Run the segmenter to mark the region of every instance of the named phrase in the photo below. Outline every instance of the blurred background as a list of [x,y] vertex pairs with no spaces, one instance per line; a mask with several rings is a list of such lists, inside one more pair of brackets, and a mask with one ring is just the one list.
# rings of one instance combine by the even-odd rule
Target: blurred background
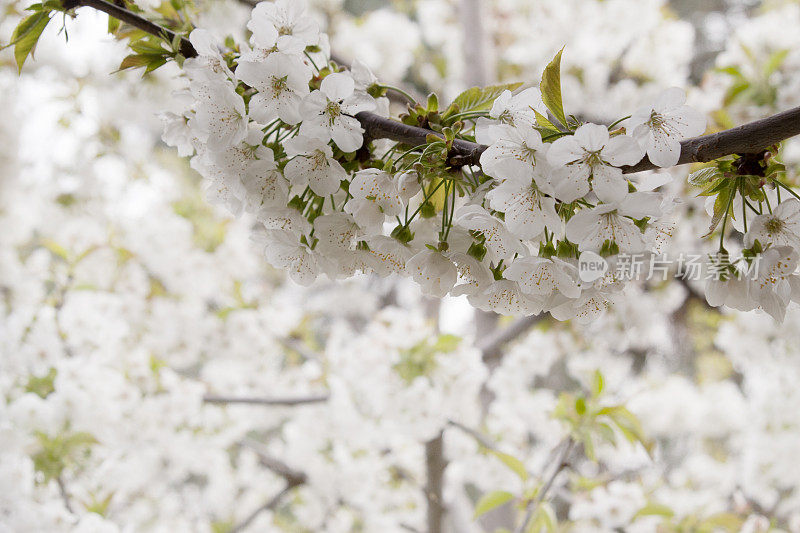
[[[781,326],[762,313],[724,312],[706,305],[701,286],[675,280],[630,284],[615,306],[588,327],[543,317],[515,319],[474,311],[463,298],[428,301],[409,280],[363,277],[300,288],[266,263],[248,237],[251,220],[231,218],[205,201],[200,177],[162,141],[158,113],[176,107],[171,94],[184,86],[175,64],[149,74],[116,71],[127,49],[107,33],[107,17],[83,7],[76,18],[50,25],[20,76],[9,49],[0,54],[0,344],[0,532],[168,532],[513,532],[526,512],[525,501],[550,482],[542,505],[531,505],[531,531],[800,531],[800,312],[792,308]],[[592,121],[615,121],[669,86],[686,87],[690,104],[708,114],[712,132],[800,104],[800,2],[785,0],[312,0],[309,8],[330,35],[332,54],[344,63],[359,57],[385,82],[448,101],[466,87],[501,81],[538,82],[543,68],[563,45],[564,99],[567,111]],[[709,218],[683,167],[637,177],[658,180],[677,198],[674,229],[663,241],[666,252],[702,252]],[[219,36],[245,41],[250,0],[196,1],[194,21]],[[0,42],[7,43],[27,3],[1,1]],[[782,147],[791,182],[797,183],[800,142]],[[155,19],[169,11],[169,1],[145,0],[137,5]],[[608,422],[594,416],[603,406],[623,415]]]

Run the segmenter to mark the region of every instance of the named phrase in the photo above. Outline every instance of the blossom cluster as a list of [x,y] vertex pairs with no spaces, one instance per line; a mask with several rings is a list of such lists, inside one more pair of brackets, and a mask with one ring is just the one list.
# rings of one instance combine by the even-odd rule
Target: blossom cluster
[[[612,275],[584,282],[575,267],[581,253],[601,254],[612,261],[615,254],[653,251],[667,228],[661,221],[670,207],[659,194],[626,180],[622,167],[638,163],[646,153],[656,166],[677,164],[681,139],[703,133],[706,119],[685,105],[685,94],[678,88],[666,90],[655,102],[626,118],[623,129],[562,118],[558,128],[544,118],[548,114],[539,88],[500,92],[485,112],[457,109],[460,120],[449,122],[443,138],[418,147],[389,144],[385,156],[377,156],[379,142],[364,143],[364,131],[355,114],[366,110],[388,116],[386,89],[364,65],[356,61],[348,71],[330,62],[328,40],[298,2],[259,3],[247,24],[253,35],[239,53],[221,54],[208,32],[197,28],[190,37],[200,56],[185,61],[193,107],[182,115],[167,115],[165,140],[186,155],[196,153],[191,163],[208,181],[209,195],[234,213],[251,212],[259,222],[255,235],[271,265],[287,270],[294,281],[309,285],[323,273],[333,279],[350,277],[357,272],[406,275],[417,281],[424,293],[438,297],[467,295],[473,306],[506,314],[537,314],[547,310],[560,319],[593,320],[622,286]],[[489,145],[480,158],[481,169],[448,165],[448,144],[456,134]]]

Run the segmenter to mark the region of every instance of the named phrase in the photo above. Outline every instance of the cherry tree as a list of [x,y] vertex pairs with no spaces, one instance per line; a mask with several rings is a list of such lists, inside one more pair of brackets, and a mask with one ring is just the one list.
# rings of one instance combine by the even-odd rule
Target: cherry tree
[[[714,74],[735,80],[725,95],[727,116],[710,115],[686,105],[686,91],[667,85],[610,120],[589,120],[587,110],[564,110],[577,86],[562,64],[573,53],[568,46],[549,59],[531,83],[510,82],[444,95],[421,97],[379,80],[365,62],[332,58],[330,39],[301,1],[256,4],[246,23],[250,37],[221,39],[193,22],[194,6],[179,3],[148,8],[90,0],[35,4],[9,37],[20,70],[47,27],[90,8],[109,14],[109,30],[131,49],[119,68],[182,72],[179,108],[163,114],[163,139],[204,178],[207,200],[232,214],[260,249],[258,259],[246,241],[212,245],[191,240],[213,238],[215,210],[196,198],[172,207],[193,226],[182,244],[162,242],[161,257],[140,258],[134,243],[159,238],[161,230],[142,221],[124,229],[124,245],[75,235],[37,241],[36,261],[42,278],[52,277],[44,319],[38,312],[17,313],[16,339],[24,346],[40,320],[52,319],[55,336],[42,331],[42,342],[58,341],[63,359],[47,360],[14,395],[8,417],[28,435],[8,448],[9,457],[29,456],[26,490],[23,501],[33,500],[33,480],[55,490],[64,508],[36,518],[93,530],[145,522],[136,496],[160,475],[153,462],[144,480],[101,456],[125,451],[101,422],[119,423],[120,410],[90,421],[83,406],[94,393],[112,404],[167,389],[178,412],[162,411],[144,426],[175,425],[175,443],[152,446],[170,466],[158,487],[201,475],[206,481],[183,483],[181,491],[203,490],[203,499],[228,491],[206,517],[176,514],[173,528],[237,531],[260,525],[288,530],[427,530],[505,527],[527,532],[555,528],[559,519],[586,528],[758,528],[766,515],[792,528],[790,480],[770,484],[779,495],[752,497],[730,481],[701,508],[680,500],[680,483],[625,482],[624,471],[656,460],[680,407],[705,393],[724,408],[702,414],[711,421],[740,409],[772,409],[758,377],[741,381],[753,390],[747,398],[727,382],[703,389],[674,375],[659,385],[650,382],[670,364],[635,370],[610,357],[618,348],[631,355],[662,343],[657,331],[636,339],[626,334],[668,315],[682,316],[717,306],[771,315],[742,346],[770,342],[767,332],[795,319],[789,303],[798,298],[796,212],[799,198],[779,143],[800,133],[800,110],[774,94],[765,113],[736,110],[744,98],[764,98],[752,72],[729,65]],[[421,307],[406,317],[391,306],[377,312],[380,289],[360,293],[347,279],[367,275],[415,284],[427,297],[465,296],[473,307],[524,317],[470,345],[424,320]],[[669,242],[702,249],[704,288],[689,279],[673,285],[690,296],[681,304],[668,294],[653,294],[653,280],[631,275],[631,261],[654,266]],[[247,343],[275,345],[303,362],[287,372],[274,358],[246,369],[253,389],[278,387],[292,394],[243,396],[230,393],[243,385],[225,375]],[[287,313],[280,303],[314,296],[324,277],[333,282],[327,289],[372,302],[363,309],[317,310],[333,322],[305,330],[299,308]],[[123,276],[101,286],[112,293],[129,284],[129,301],[116,313],[73,293],[116,260]],[[706,199],[706,229],[679,223],[692,199],[661,168],[696,163],[688,181]],[[270,305],[268,289],[241,283],[264,259],[306,290],[288,284]],[[604,331],[602,338],[574,337],[567,326],[531,334],[503,357],[502,348],[546,317]],[[142,324],[110,326],[105,345],[79,335],[105,316],[128,317],[126,304],[143,313]],[[151,351],[222,349],[233,356],[200,364],[164,361],[145,352]],[[191,349],[169,340],[166,316],[183,316],[196,332]],[[83,455],[133,484],[104,487],[101,470],[81,472]],[[741,429],[733,421],[715,431],[699,422],[685,432],[712,440]],[[734,328],[720,339],[743,368],[754,363],[729,340],[747,334]],[[204,447],[192,460],[217,465],[213,474],[180,463],[186,446]],[[161,198],[148,199],[163,221],[177,192],[164,183]],[[208,268],[210,284],[182,285],[182,269]],[[278,407],[257,424],[234,404]],[[765,46],[767,78],[791,59]],[[107,354],[90,373],[69,360],[76,354]],[[568,507],[553,496],[568,472],[574,473]],[[612,301],[631,322],[610,326],[604,315]],[[580,488],[580,479],[594,477],[600,467],[616,479]],[[303,331],[325,336],[323,354],[315,353]],[[173,502],[150,512],[165,529]],[[181,309],[159,309],[170,292],[181,297]],[[751,436],[761,439],[772,430],[766,420],[757,422]],[[204,301],[219,301],[213,319],[201,310]],[[545,381],[538,394],[527,389],[534,380]],[[141,382],[113,380],[142,372]],[[93,393],[93,384],[106,380],[108,387]],[[114,502],[117,491],[135,503]],[[637,375],[634,387],[624,385],[627,375]],[[23,259],[17,277],[32,267]],[[669,398],[667,414],[654,415]],[[71,488],[66,473],[82,480]],[[651,392],[636,406],[638,391]],[[118,362],[108,355],[129,351]],[[549,382],[570,379],[572,387]]]

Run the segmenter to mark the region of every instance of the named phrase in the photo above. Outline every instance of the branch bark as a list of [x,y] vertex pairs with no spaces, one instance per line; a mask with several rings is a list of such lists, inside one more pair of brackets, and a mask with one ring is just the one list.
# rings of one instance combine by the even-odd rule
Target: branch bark
[[428,505],[427,508],[427,533],[442,533],[444,520],[445,509],[443,499],[443,483],[444,471],[446,467],[446,462],[444,458],[443,443],[443,433],[439,433],[437,437],[425,443],[427,480],[426,481],[425,492]]
[[275,406],[292,406],[308,404],[321,403],[328,400],[328,395],[321,395],[304,397],[290,398],[276,398],[254,397],[230,397],[222,396],[206,395],[202,398],[204,403],[219,404],[245,404]]
[[[741,153],[756,153],[766,149],[780,141],[800,134],[800,106],[769,117],[716,133],[685,140],[681,144],[681,154],[678,165],[696,162],[705,162],[729,155]],[[403,124],[397,121],[367,112],[360,112],[356,116],[370,139],[386,138],[414,146],[426,144],[427,134],[441,135],[427,129]],[[175,38],[175,33],[150,21],[139,15],[104,0],[63,0],[64,9],[70,9],[83,6],[94,8],[148,33],[171,40]],[[449,163],[454,166],[479,165],[480,156],[488,146],[463,140],[455,140],[449,156]],[[646,156],[638,164],[622,168],[624,173],[634,173],[657,168]],[[180,51],[186,58],[195,57],[197,53],[187,38],[180,37]]]

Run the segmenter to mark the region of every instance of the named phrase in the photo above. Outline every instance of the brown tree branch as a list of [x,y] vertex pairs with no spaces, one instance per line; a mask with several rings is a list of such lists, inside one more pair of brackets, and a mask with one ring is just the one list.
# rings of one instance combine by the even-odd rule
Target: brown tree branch
[[443,483],[444,471],[447,464],[444,457],[443,444],[443,433],[440,432],[438,436],[425,443],[426,465],[427,478],[424,490],[428,504],[427,509],[427,533],[442,533],[444,520],[445,510],[443,498]]
[[321,403],[328,400],[328,395],[321,395],[292,398],[277,398],[255,397],[232,397],[224,396],[206,395],[202,398],[204,403],[219,404],[244,404],[274,406],[292,406],[308,404]]
[[[800,106],[792,109],[724,131],[683,141],[678,165],[696,162],[706,162],[729,155],[741,153],[756,153],[766,149],[780,141],[800,134]],[[360,112],[356,116],[370,139],[386,138],[413,146],[424,145],[429,134],[440,135],[427,129],[408,125],[369,112]],[[103,0],[63,0],[64,9],[70,9],[83,6],[91,7],[151,34],[171,40],[177,37],[175,33],[154,23],[139,15]],[[454,166],[479,165],[480,156],[488,146],[458,139],[453,144],[449,157],[449,163]],[[624,173],[634,173],[657,168],[646,157],[637,164],[623,168]],[[186,58],[198,55],[187,38],[180,37],[180,51]]]

